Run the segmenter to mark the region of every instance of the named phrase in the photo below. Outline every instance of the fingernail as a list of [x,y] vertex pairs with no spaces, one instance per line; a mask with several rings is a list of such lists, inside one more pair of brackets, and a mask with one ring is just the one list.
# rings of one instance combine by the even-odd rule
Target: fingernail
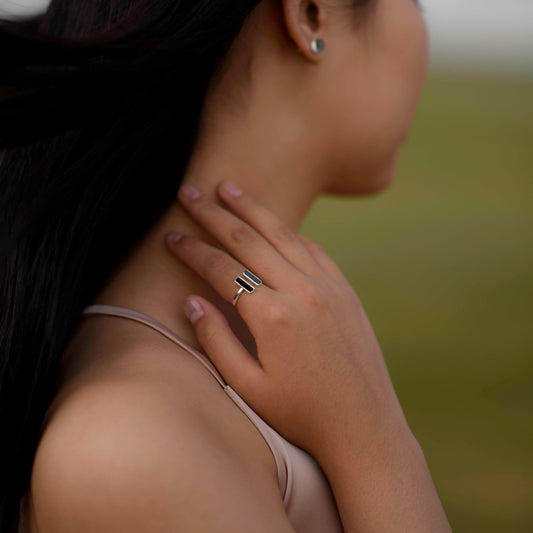
[[183,236],[181,233],[177,232],[171,232],[166,235],[167,241],[171,244],[176,244]]
[[242,191],[237,185],[230,181],[229,181],[225,183],[224,184],[224,189],[231,195],[236,197],[241,195]]
[[193,186],[189,184],[184,184],[180,187],[179,194],[180,196],[185,199],[194,199],[200,196],[200,192]]
[[200,304],[196,299],[190,299],[185,301],[184,307],[184,311],[190,321],[194,323],[197,320],[205,314]]

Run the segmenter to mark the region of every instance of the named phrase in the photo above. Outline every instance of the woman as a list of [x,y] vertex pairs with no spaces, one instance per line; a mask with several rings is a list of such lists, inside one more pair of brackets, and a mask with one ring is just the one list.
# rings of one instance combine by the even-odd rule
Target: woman
[[[2,27],[2,45],[17,51],[2,71],[2,85],[18,91],[0,105],[2,146],[7,148],[2,166],[2,316],[2,421],[6,437],[2,456],[2,530],[50,532],[153,531],[222,532],[451,531],[422,452],[403,415],[377,341],[359,299],[334,262],[318,245],[297,234],[298,226],[319,193],[359,195],[384,190],[394,177],[396,156],[412,120],[425,78],[428,36],[419,8],[412,0],[210,0],[190,2],[111,0],[105,3],[56,0],[42,17]],[[177,231],[187,236],[178,240],[166,236]]]

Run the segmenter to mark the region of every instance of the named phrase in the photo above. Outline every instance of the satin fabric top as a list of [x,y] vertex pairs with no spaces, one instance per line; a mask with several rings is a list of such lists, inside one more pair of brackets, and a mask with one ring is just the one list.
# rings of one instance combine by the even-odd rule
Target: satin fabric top
[[[189,345],[163,324],[150,316],[128,308],[109,305],[89,305],[83,310],[82,315],[101,314],[127,318],[143,323],[161,333],[184,349],[200,361],[218,382],[226,393],[254,424],[263,437],[272,452],[276,464],[280,492],[287,515],[296,533],[343,533],[343,529],[331,488],[327,479],[320,466],[312,456],[304,450],[292,444],[267,423],[227,384],[208,357]],[[27,533],[25,517],[26,509],[26,502],[24,497],[21,503],[21,522],[18,533]]]

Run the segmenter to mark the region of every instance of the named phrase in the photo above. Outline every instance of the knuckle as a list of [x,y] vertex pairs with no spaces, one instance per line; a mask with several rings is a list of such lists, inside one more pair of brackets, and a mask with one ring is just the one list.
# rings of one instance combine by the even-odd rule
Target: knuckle
[[210,212],[212,209],[214,204],[212,203],[210,199],[204,196],[201,196],[193,202],[197,214],[202,215],[202,214]]
[[319,310],[324,310],[326,307],[326,300],[325,296],[321,290],[317,286],[308,284],[304,286],[301,290],[301,294],[306,306],[312,309]]
[[302,235],[298,235],[305,246],[312,251],[319,253],[323,253],[325,251],[322,245],[321,244]]
[[287,308],[282,304],[278,302],[272,302],[266,308],[264,312],[264,319],[266,322],[268,324],[275,327],[285,326],[289,324],[291,319],[291,316]]
[[283,224],[280,224],[274,228],[273,233],[273,237],[278,241],[288,241],[292,242],[296,239],[296,235],[291,228]]
[[323,246],[319,243],[314,241],[310,241],[310,247],[317,253],[325,253],[325,250]]
[[241,244],[247,244],[254,241],[256,237],[254,231],[250,227],[244,226],[238,226],[231,229],[229,235],[230,239],[235,243],[240,245]]
[[205,261],[205,265],[208,270],[223,270],[227,264],[227,260],[223,253],[217,252],[211,252],[206,256]]
[[311,239],[301,234],[297,234],[298,238],[305,244],[311,242]]

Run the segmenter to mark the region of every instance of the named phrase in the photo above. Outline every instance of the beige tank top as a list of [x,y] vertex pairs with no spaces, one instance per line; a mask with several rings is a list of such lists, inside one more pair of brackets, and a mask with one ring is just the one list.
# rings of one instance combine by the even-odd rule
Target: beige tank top
[[[343,533],[343,528],[331,488],[325,475],[320,466],[312,456],[304,450],[292,444],[267,423],[228,385],[207,356],[189,345],[163,324],[150,316],[128,308],[109,305],[89,305],[82,311],[82,315],[103,314],[127,318],[143,323],[159,332],[184,349],[201,362],[217,381],[226,393],[254,424],[263,437],[272,452],[277,468],[279,488],[286,512],[291,523],[297,533]],[[28,502],[25,496],[21,501],[19,533],[27,533],[26,519]]]

